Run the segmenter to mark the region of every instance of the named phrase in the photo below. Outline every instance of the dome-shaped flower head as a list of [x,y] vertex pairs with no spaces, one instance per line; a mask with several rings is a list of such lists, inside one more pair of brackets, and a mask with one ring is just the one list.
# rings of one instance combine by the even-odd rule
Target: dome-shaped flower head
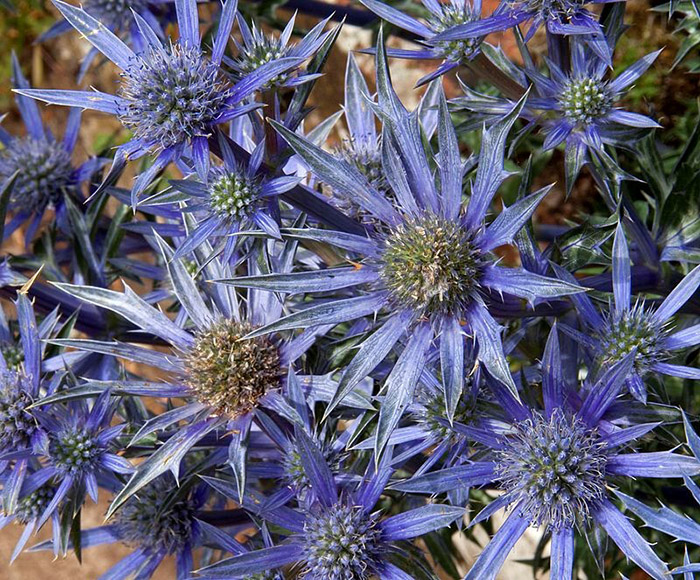
[[548,150],[566,141],[566,166],[567,188],[571,187],[586,159],[588,150],[602,153],[604,144],[624,144],[630,141],[630,129],[652,129],[661,126],[650,118],[640,114],[622,110],[616,106],[626,90],[633,83],[648,69],[661,51],[657,51],[643,57],[613,79],[606,78],[611,66],[598,56],[587,51],[583,42],[573,39],[571,45],[571,68],[566,73],[553,62],[549,61],[550,77],[548,78],[536,71],[527,69],[526,73],[533,81],[536,94],[527,105],[533,108],[552,112],[555,117],[544,123],[545,142],[543,147]]
[[[462,363],[465,333],[474,337],[478,347],[477,358],[491,374],[515,390],[502,347],[500,329],[487,307],[488,294],[506,293],[532,301],[579,292],[582,288],[534,274],[522,269],[499,267],[490,251],[511,241],[549,189],[545,188],[506,209],[487,227],[485,217],[496,191],[508,174],[503,170],[505,141],[518,109],[484,134],[478,169],[467,208],[462,205],[463,171],[456,138],[443,93],[439,99],[438,132],[439,154],[425,151],[416,113],[408,114],[391,87],[381,35],[377,55],[379,105],[374,107],[384,122],[382,167],[396,202],[392,203],[368,181],[367,177],[347,162],[331,155],[278,124],[274,125],[320,180],[354,201],[380,225],[365,237],[338,232],[304,230],[298,235],[330,243],[348,251],[349,267],[295,273],[288,275],[239,278],[232,283],[290,293],[334,291],[354,286],[363,292],[351,298],[334,296],[254,331],[251,337],[275,331],[345,322],[378,313],[376,331],[365,341],[347,368],[331,408],[374,369],[406,335],[407,341],[387,382],[387,399],[380,412],[377,447],[380,451],[410,400],[433,339],[438,342],[443,372],[447,377],[448,417],[452,416],[463,387]],[[434,163],[438,166],[439,185],[432,169]]]
[[485,34],[448,40],[436,40],[436,36],[449,32],[469,23],[479,24],[482,7],[482,0],[420,0],[429,13],[425,23],[418,20],[378,0],[359,0],[367,7],[383,19],[417,36],[424,47],[419,50],[387,49],[387,55],[391,57],[420,60],[443,60],[437,69],[420,79],[416,85],[420,86],[473,59],[479,52]]
[[608,66],[612,66],[612,52],[602,27],[591,12],[585,8],[585,4],[600,4],[619,0],[504,0],[496,11],[486,18],[457,25],[436,35],[434,41],[465,41],[482,37],[495,32],[505,31],[526,22],[530,23],[525,35],[525,42],[529,41],[541,26],[545,24],[548,34],[565,35],[578,38]]
[[197,217],[197,225],[177,249],[176,257],[185,256],[201,245],[205,240],[213,238],[224,240],[223,261],[228,262],[241,241],[237,233],[255,226],[275,238],[280,238],[279,226],[274,218],[276,197],[290,190],[300,182],[300,178],[293,176],[267,177],[261,170],[265,148],[264,139],[255,148],[249,162],[245,167],[236,159],[228,141],[223,136],[218,140],[224,164],[211,166],[205,182],[193,178],[171,182],[174,188],[189,197],[184,211],[191,212]]
[[159,152],[153,164],[136,179],[132,191],[132,203],[136,204],[139,195],[170,162],[178,160],[186,151],[190,153],[200,176],[206,178],[209,165],[209,139],[218,125],[250,110],[250,105],[239,104],[289,65],[289,59],[282,59],[261,68],[232,85],[221,70],[220,65],[228,40],[237,6],[237,0],[228,0],[224,6],[210,58],[204,54],[200,44],[199,22],[196,0],[175,1],[180,37],[164,45],[148,23],[138,15],[134,14],[139,30],[148,43],[148,48],[137,54],[98,20],[84,11],[58,0],[54,3],[68,21],[94,46],[122,70],[118,93],[114,95],[91,91],[21,90],[21,94],[50,103],[92,109],[115,115],[133,135],[132,139],[117,149],[112,174],[123,167],[128,159],[135,159],[151,151]]
[[471,526],[481,522],[501,508],[509,509],[508,517],[466,575],[465,580],[493,580],[517,541],[529,527],[543,528],[551,533],[551,578],[559,580],[572,580],[574,557],[575,532],[594,533],[597,527],[602,528],[626,556],[656,580],[667,578],[668,568],[630,522],[613,503],[609,489],[624,478],[682,478],[700,473],[700,462],[694,457],[667,451],[637,453],[626,448],[660,424],[656,423],[632,425],[618,419],[610,407],[622,391],[633,362],[632,354],[610,368],[594,383],[577,392],[574,386],[566,384],[562,370],[563,361],[555,327],[550,334],[544,353],[542,373],[542,396],[545,407],[540,409],[525,406],[503,389],[494,390],[509,420],[473,438],[483,450],[477,452],[478,460],[408,479],[393,486],[400,491],[429,494],[442,493],[457,487],[496,485],[504,492],[473,519]]
[[[700,265],[695,268],[681,280],[675,288],[655,307],[639,299],[632,304],[632,268],[627,244],[622,225],[618,224],[613,241],[612,270],[613,302],[603,313],[596,307],[588,296],[578,295],[572,298],[578,312],[582,328],[577,330],[568,326],[562,326],[562,330],[571,335],[590,355],[594,373],[599,374],[634,351],[634,364],[627,379],[628,391],[636,398],[646,403],[647,393],[644,378],[651,374],[658,374],[700,380],[700,369],[667,362],[679,351],[697,346],[700,342],[700,325],[696,324],[689,327],[674,331],[672,318],[694,294],[700,286]],[[563,279],[571,281],[573,277],[558,266],[557,271]]]
[[54,404],[40,416],[40,423],[48,435],[46,443],[41,451],[42,467],[32,476],[41,481],[49,482],[57,488],[37,522],[39,528],[57,510],[64,499],[69,498],[74,506],[82,505],[86,492],[95,503],[98,497],[98,483],[102,480],[116,482],[114,474],[129,474],[134,470],[128,460],[114,453],[114,439],[124,430],[126,423],[112,425],[116,403],[110,399],[110,393],[107,389],[95,401],[90,409],[84,401],[68,402],[65,406]]
[[[27,133],[23,136],[14,136],[0,128],[0,142],[3,147],[0,151],[0,184],[18,172],[11,193],[9,208],[14,214],[13,218],[5,227],[3,236],[8,236],[26,221],[31,220],[25,234],[26,244],[30,241],[36,232],[47,210],[54,209],[59,226],[65,224],[66,214],[64,201],[66,196],[81,197],[80,186],[89,179],[104,164],[104,160],[92,158],[77,167],[73,167],[72,156],[77,142],[81,119],[80,109],[72,108],[69,115],[63,139],[59,142],[44,125],[37,104],[30,98],[17,93],[16,100]],[[23,75],[15,55],[12,54],[13,86],[18,90],[31,90],[28,81]]]
[[[369,580],[376,577],[385,580],[412,578],[409,574],[391,562],[391,555],[400,549],[396,542],[410,539],[451,524],[464,515],[464,509],[444,505],[430,504],[382,519],[376,505],[393,471],[387,458],[375,467],[375,462],[371,461],[359,484],[343,487],[333,473],[315,442],[301,429],[296,429],[296,442],[301,462],[311,487],[313,497],[299,503],[299,509],[267,505],[264,498],[244,499],[244,507],[259,517],[288,531],[290,535],[284,542],[269,548],[249,552],[226,559],[198,571],[200,578],[245,578],[293,564],[308,580]],[[208,477],[202,477],[216,490],[230,498],[236,489],[227,481]]]
[[243,79],[259,70],[263,70],[278,62],[287,62],[286,66],[278,69],[277,74],[269,79],[259,88],[263,90],[287,88],[293,88],[315,79],[321,75],[308,73],[300,69],[301,65],[315,54],[334,31],[323,32],[330,17],[323,20],[316,25],[297,43],[290,43],[296,19],[296,12],[290,19],[279,36],[267,35],[253,22],[250,27],[239,12],[236,18],[241,35],[241,43],[234,37],[237,53],[235,57],[224,57],[224,64],[230,68],[235,79]]
[[[261,408],[281,413],[289,407],[281,400],[287,377],[286,369],[312,345],[316,331],[310,331],[288,341],[271,333],[251,340],[242,340],[257,328],[272,322],[281,316],[282,305],[271,292],[250,290],[244,309],[234,290],[223,285],[197,284],[182,260],[174,257],[174,252],[160,237],[156,237],[168,270],[168,277],[177,302],[182,305],[181,324],[177,324],[156,307],[146,302],[126,286],[124,293],[88,286],[57,284],[64,291],[87,302],[113,311],[127,319],[140,329],[171,346],[171,352],[159,352],[124,343],[73,340],[52,342],[91,351],[106,352],[169,372],[172,378],[143,392],[140,381],[118,382],[147,396],[182,398],[185,404],[144,424],[134,438],[134,442],[156,431],[180,425],[173,436],[137,467],[137,472],[117,496],[109,510],[110,514],[147,483],[168,470],[177,473],[181,461],[188,451],[208,434],[222,439],[230,434],[229,459],[242,495],[245,487],[247,440],[253,422]],[[207,263],[201,268],[206,279],[233,277],[232,269],[217,259],[212,260],[207,253]],[[270,253],[263,259],[282,272],[296,245],[289,241],[280,255]],[[259,273],[257,255],[254,251],[247,263],[250,272]]]
[[[137,496],[131,497],[114,516],[108,524],[95,528],[81,530],[80,541],[83,548],[120,543],[132,549],[131,553],[107,571],[104,577],[125,580],[137,574],[139,578],[148,579],[154,574],[165,558],[175,556],[178,580],[190,577],[193,570],[193,550],[202,544],[203,539],[209,539],[213,545],[221,532],[214,538],[207,538],[205,532],[207,524],[197,519],[197,512],[203,508],[210,494],[210,489],[205,483],[194,486],[190,483],[178,486],[171,474],[165,474],[142,488]],[[52,541],[33,546],[33,550],[42,550],[52,547]],[[238,544],[232,539],[233,545]]]

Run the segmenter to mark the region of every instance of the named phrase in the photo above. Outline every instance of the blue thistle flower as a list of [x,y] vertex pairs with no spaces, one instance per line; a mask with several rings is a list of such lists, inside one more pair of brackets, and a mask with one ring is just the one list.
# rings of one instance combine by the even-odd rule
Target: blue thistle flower
[[278,37],[266,34],[253,22],[251,27],[239,13],[236,18],[241,35],[241,43],[234,37],[234,42],[238,53],[234,58],[224,57],[224,62],[233,72],[235,78],[242,79],[277,62],[286,62],[287,66],[280,69],[276,75],[270,78],[259,88],[265,90],[296,87],[319,77],[319,75],[305,72],[300,69],[303,63],[315,54],[333,31],[322,33],[330,18],[326,18],[313,27],[313,29],[296,44],[290,42],[296,19],[296,12],[290,19]]
[[256,226],[275,238],[280,238],[279,226],[273,217],[276,213],[275,197],[297,186],[300,179],[294,176],[268,177],[260,170],[265,152],[265,140],[261,141],[256,147],[247,166],[243,167],[236,159],[229,143],[224,139],[219,139],[224,164],[211,167],[205,182],[191,179],[170,182],[174,188],[189,197],[185,211],[191,212],[200,219],[177,250],[176,257],[183,256],[199,247],[204,241],[214,236],[225,240],[222,261],[228,262],[242,239],[234,234]]
[[667,451],[645,453],[623,452],[625,448],[660,424],[652,423],[623,427],[610,407],[622,390],[634,360],[633,352],[609,369],[592,384],[586,384],[577,392],[564,380],[556,326],[547,340],[542,366],[542,387],[543,409],[531,408],[515,400],[512,394],[501,388],[493,390],[507,415],[509,426],[492,426],[490,438],[483,435],[475,439],[482,449],[474,455],[477,459],[465,464],[420,475],[393,485],[397,490],[413,493],[441,493],[459,486],[468,487],[496,484],[505,492],[473,519],[471,526],[481,522],[500,508],[508,507],[509,516],[466,575],[465,580],[493,580],[513,546],[529,526],[544,527],[552,534],[551,574],[555,578],[571,578],[574,559],[574,538],[576,530],[588,531],[600,526],[625,555],[653,578],[660,580],[668,575],[668,568],[629,521],[611,501],[608,490],[617,479],[642,477],[679,478],[700,473],[700,463],[696,458]]
[[[300,457],[313,491],[313,498],[301,503],[299,509],[268,505],[264,499],[245,499],[244,507],[264,519],[278,524],[291,532],[287,540],[273,547],[249,552],[226,559],[198,571],[201,578],[241,578],[295,564],[307,578],[334,580],[368,580],[376,575],[382,578],[408,578],[407,573],[389,561],[390,554],[398,550],[395,543],[450,525],[464,515],[464,509],[437,504],[425,505],[382,520],[375,507],[393,470],[388,465],[389,452],[376,468],[372,461],[358,484],[349,489],[342,489],[314,441],[299,428],[296,435]],[[226,480],[204,477],[215,490],[229,497],[234,489]]]
[[[383,19],[417,36],[424,47],[419,50],[387,49],[387,55],[391,57],[421,60],[443,60],[437,69],[418,80],[417,87],[425,84],[474,58],[480,51],[480,47],[486,34],[445,40],[439,40],[435,37],[457,30],[470,23],[475,24],[479,22],[482,9],[482,0],[420,0],[430,14],[424,23],[378,0],[359,0],[367,7]],[[502,12],[499,7],[496,13]]]
[[[129,388],[148,396],[185,398],[190,400],[172,413],[172,420],[163,422],[158,416],[145,423],[134,437],[134,442],[151,433],[187,421],[186,425],[138,466],[136,473],[116,497],[109,511],[110,515],[142,487],[166,471],[177,472],[182,458],[199,441],[211,432],[219,439],[235,433],[229,440],[229,462],[233,469],[241,495],[245,489],[247,442],[251,427],[259,410],[265,408],[284,415],[288,410],[281,393],[286,383],[286,369],[310,347],[318,330],[308,331],[286,342],[279,336],[269,335],[243,340],[256,328],[279,318],[283,309],[279,301],[270,292],[250,291],[245,311],[232,290],[220,285],[204,285],[204,296],[183,263],[160,237],[155,236],[168,269],[169,280],[177,300],[183,307],[183,322],[189,320],[194,327],[187,330],[176,324],[155,307],[147,303],[127,287],[124,293],[87,286],[56,284],[65,292],[92,304],[112,311],[130,320],[139,328],[172,346],[172,353],[162,353],[119,342],[70,340],[66,343],[83,350],[107,353],[169,371],[173,382],[143,387],[142,381],[128,381]],[[231,267],[207,255],[202,271],[209,279],[232,274]],[[289,253],[297,244],[287,243],[279,255],[270,253],[264,258],[280,269],[288,266]],[[253,252],[247,263],[250,272],[259,272],[258,256]]]
[[[80,191],[81,185],[90,179],[94,173],[104,165],[104,160],[92,158],[77,167],[73,166],[72,157],[77,141],[81,119],[80,110],[73,108],[70,112],[62,141],[57,141],[43,123],[37,104],[27,97],[17,94],[16,101],[27,132],[25,136],[13,136],[0,128],[0,142],[4,146],[0,153],[0,183],[18,172],[11,195],[9,209],[14,212],[14,218],[5,226],[4,237],[8,236],[26,221],[32,219],[24,237],[27,244],[34,236],[47,210],[54,209],[59,226],[64,227],[66,222],[65,197],[82,198]],[[14,52],[12,56],[13,86],[18,90],[32,90],[21,70]]]
[[[700,266],[691,271],[668,295],[655,309],[640,299],[633,305],[631,299],[631,262],[622,224],[618,224],[613,241],[612,279],[613,285],[613,303],[607,312],[600,312],[588,296],[578,295],[572,298],[583,328],[579,331],[567,325],[561,325],[562,330],[571,336],[590,353],[594,373],[598,374],[634,352],[634,363],[627,381],[630,394],[646,403],[647,393],[644,378],[652,373],[699,380],[700,373],[697,369],[668,362],[675,352],[700,345],[700,324],[674,331],[671,320],[674,315],[689,300],[700,285]],[[554,267],[562,279],[573,280],[572,276],[562,268]]]
[[113,452],[114,440],[126,426],[125,422],[111,427],[115,406],[110,400],[110,394],[108,390],[98,397],[89,411],[85,405],[77,403],[68,403],[66,407],[52,406],[50,412],[41,414],[40,421],[48,436],[41,453],[45,460],[46,465],[37,470],[33,477],[45,481],[52,481],[57,487],[56,492],[36,524],[39,528],[71,493],[78,495],[73,498],[76,505],[81,505],[85,499],[79,495],[87,493],[96,503],[98,495],[98,480],[118,474],[130,474],[133,470],[130,462]]
[[290,275],[239,278],[231,282],[240,286],[295,293],[328,291],[361,286],[367,293],[350,298],[332,299],[292,314],[252,332],[251,337],[282,330],[350,321],[381,311],[388,313],[375,333],[366,340],[348,367],[327,413],[383,360],[405,334],[409,338],[388,380],[387,403],[381,407],[376,448],[379,452],[408,404],[434,337],[439,341],[442,370],[449,376],[447,416],[451,417],[462,390],[463,375],[453,370],[462,366],[465,330],[474,336],[479,348],[477,357],[488,371],[516,391],[501,345],[500,328],[486,306],[486,294],[507,293],[533,301],[582,291],[577,285],[560,283],[521,269],[500,268],[490,253],[493,248],[510,242],[548,191],[548,187],[511,206],[487,228],[484,222],[485,214],[501,182],[508,176],[503,169],[504,140],[520,108],[484,135],[479,167],[467,209],[462,211],[462,164],[444,96],[440,94],[438,108],[439,188],[423,144],[416,114],[407,113],[391,86],[384,52],[380,37],[377,54],[379,105],[374,107],[384,121],[383,168],[395,199],[395,204],[371,185],[365,176],[349,164],[320,149],[279,124],[274,126],[320,179],[348,198],[352,198],[381,226],[370,232],[368,237],[306,230],[300,236],[324,241],[349,251],[351,267],[294,273]]
[[597,55],[586,52],[584,43],[574,38],[571,43],[571,70],[565,73],[553,62],[549,61],[550,79],[533,70],[524,71],[532,79],[537,95],[530,101],[533,108],[553,112],[554,118],[543,124],[545,137],[544,150],[551,149],[566,141],[566,166],[567,185],[570,189],[586,158],[588,149],[603,154],[603,144],[628,144],[631,137],[629,129],[651,129],[661,127],[655,121],[641,114],[625,111],[615,106],[629,86],[649,68],[661,51],[657,51],[643,57],[612,80],[606,78],[611,65]]
[[131,140],[117,149],[111,173],[115,174],[124,167],[127,159],[136,159],[152,151],[159,152],[150,168],[138,176],[132,189],[132,204],[136,204],[139,196],[169,163],[180,159],[186,151],[191,152],[198,174],[205,179],[209,165],[209,138],[217,126],[251,110],[251,106],[239,104],[296,60],[292,58],[278,60],[231,85],[227,80],[220,67],[237,7],[237,0],[228,0],[224,6],[211,57],[206,57],[202,51],[198,25],[199,21],[196,2],[192,0],[178,0],[175,4],[181,38],[164,46],[151,26],[137,14],[133,15],[139,30],[148,43],[148,49],[137,54],[99,21],[83,10],[56,0],[55,5],[68,20],[91,44],[124,71],[117,96],[94,91],[18,90],[20,94],[50,103],[97,110],[117,116],[135,135]]
[[[84,548],[100,545],[120,543],[133,549],[130,555],[116,563],[105,573],[105,577],[125,579],[137,574],[144,579],[149,579],[168,556],[175,556],[178,580],[189,577],[193,569],[193,550],[206,539],[212,544],[216,544],[224,534],[220,532],[212,537],[206,534],[208,525],[197,518],[209,496],[208,485],[193,486],[187,485],[178,486],[172,477],[167,474],[152,481],[140,490],[138,496],[131,497],[116,514],[113,522],[100,527],[81,530],[80,544]],[[33,551],[51,548],[53,542],[49,541],[33,547]],[[227,543],[238,544],[232,537]]]
[[612,52],[602,27],[591,12],[585,8],[585,4],[596,4],[605,3],[611,0],[506,0],[494,13],[483,19],[459,24],[436,35],[433,41],[463,41],[482,37],[495,32],[505,31],[526,22],[531,22],[524,36],[525,43],[529,41],[541,26],[545,25],[548,33],[578,38],[608,66],[612,66]]

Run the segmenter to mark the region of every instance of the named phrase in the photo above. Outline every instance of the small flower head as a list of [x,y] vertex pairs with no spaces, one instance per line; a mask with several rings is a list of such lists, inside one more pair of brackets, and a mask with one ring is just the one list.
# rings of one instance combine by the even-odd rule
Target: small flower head
[[380,534],[376,528],[372,517],[360,508],[339,503],[316,515],[308,514],[304,527],[304,542],[305,559],[310,577],[331,580],[367,580],[372,577],[372,570],[376,561]]
[[[241,77],[254,72],[264,65],[287,56],[291,47],[287,45],[281,38],[265,34],[254,25],[252,31],[253,35],[251,41],[242,45],[237,56],[229,62],[231,66]],[[278,75],[269,81],[264,88],[270,88],[283,86],[293,72],[285,72]]]
[[0,448],[5,450],[26,448],[31,446],[33,435],[37,432],[38,428],[36,421],[28,408],[33,404],[27,377],[17,372],[9,371],[0,375]]
[[559,97],[559,101],[563,114],[573,125],[586,126],[606,116],[613,106],[613,96],[607,86],[606,82],[597,78],[585,76],[572,78],[567,81]]
[[99,443],[93,433],[81,427],[75,427],[66,429],[54,435],[51,442],[50,451],[51,460],[59,472],[72,475],[92,472],[96,470],[99,465],[99,461],[105,450],[104,446]]
[[83,5],[84,10],[112,30],[124,29],[133,23],[133,15],[132,10],[140,14],[147,5],[146,0],[86,0]]
[[374,143],[366,141],[350,140],[345,140],[337,150],[337,156],[350,164],[363,174],[372,185],[379,191],[383,193],[388,193],[390,189],[382,167],[380,141],[376,139]]
[[249,339],[242,338],[252,330],[252,326],[227,319],[222,319],[207,330],[201,332],[197,335],[194,347],[188,354],[186,360],[186,373],[188,383],[200,401],[209,405],[219,414],[233,418],[251,411],[268,391],[279,387],[282,374],[278,347],[266,336]]
[[55,205],[61,200],[65,190],[73,185],[74,168],[71,163],[71,156],[59,142],[27,136],[12,140],[6,149],[0,152],[0,181],[8,178],[20,170],[13,189],[12,203],[25,211],[41,213],[45,208]]
[[[450,427],[449,423],[445,418],[446,401],[443,392],[424,392],[420,397],[420,404],[413,414],[414,419],[439,441],[463,438],[458,434]],[[454,422],[464,425],[471,425],[478,416],[476,406],[476,398],[469,396],[462,396],[459,401],[453,418]],[[469,385],[464,390],[470,390]]]
[[[479,15],[474,12],[469,2],[457,0],[446,2],[440,3],[441,12],[432,14],[428,22],[431,29],[437,33],[441,33],[454,27],[479,20]],[[435,42],[435,50],[446,60],[454,62],[461,62],[470,60],[478,51],[483,39],[477,37]]]
[[116,515],[116,525],[120,536],[124,542],[138,548],[158,553],[173,554],[184,549],[191,541],[195,525],[195,506],[189,499],[177,497],[177,488],[169,483],[164,477],[159,477],[139,491],[138,495],[128,500]]
[[183,43],[170,44],[169,49],[151,49],[147,55],[137,58],[123,74],[121,97],[127,100],[127,104],[120,107],[119,116],[122,123],[134,133],[135,137],[164,148],[187,142],[195,137],[208,135],[224,108],[228,94],[218,65],[205,58],[198,47],[193,47]]
[[595,430],[591,430],[579,419],[557,408],[548,419],[536,412],[528,419],[515,424],[512,431],[503,440],[503,448],[497,452],[498,461],[496,470],[500,477],[501,485],[508,493],[517,494],[522,502],[524,513],[535,526],[546,525],[554,529],[559,529],[579,523],[586,523],[592,510],[604,496],[605,490],[606,446]]
[[258,207],[261,190],[259,181],[254,177],[250,177],[241,171],[231,171],[218,167],[213,169],[209,179],[209,198],[208,202],[212,212],[224,221],[237,223],[245,219],[250,218]]
[[635,349],[637,352],[634,364],[635,370],[640,376],[645,374],[655,363],[661,362],[671,355],[663,347],[663,342],[667,335],[667,324],[661,327],[645,309],[643,303],[637,303],[634,307],[621,313],[614,311],[610,312],[599,334],[599,362],[606,367],[619,362]]
[[27,524],[39,519],[55,495],[56,487],[49,485],[45,485],[20,499],[14,514],[18,522],[22,524]]
[[457,222],[427,215],[417,220],[404,222],[393,230],[386,238],[382,256],[381,277],[396,302],[405,307],[432,313],[441,312],[456,313],[461,311],[479,288],[480,271],[482,267],[480,251],[476,247],[469,232]]

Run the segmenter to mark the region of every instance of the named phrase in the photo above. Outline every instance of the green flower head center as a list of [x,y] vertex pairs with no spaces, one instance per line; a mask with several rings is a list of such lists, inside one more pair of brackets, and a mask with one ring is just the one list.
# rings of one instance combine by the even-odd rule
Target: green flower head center
[[245,176],[234,172],[228,172],[220,175],[211,183],[209,203],[213,211],[220,217],[224,219],[239,220],[250,216],[257,201],[259,190],[258,184]]
[[223,319],[196,337],[195,345],[186,357],[185,369],[187,381],[198,400],[212,407],[214,413],[233,418],[244,414],[255,408],[259,400],[269,391],[279,386],[281,376],[280,357],[276,345],[266,336],[249,339],[242,339],[253,329],[250,325],[241,323],[228,319]]
[[607,114],[612,107],[612,95],[603,81],[591,78],[583,78],[569,81],[558,99],[565,115],[572,123],[586,125]]
[[386,238],[381,267],[381,278],[393,297],[400,305],[426,313],[441,312],[455,314],[460,312],[471,300],[478,288],[482,268],[480,251],[475,247],[471,235],[458,223],[435,217],[427,217],[406,222],[394,229]]
[[640,305],[620,315],[614,315],[606,322],[600,335],[600,347],[599,360],[602,365],[609,366],[619,362],[636,348],[635,369],[639,375],[645,374],[654,363],[663,361],[669,355],[661,346],[663,338],[667,332],[665,328],[659,329],[657,325],[653,323],[652,317]]

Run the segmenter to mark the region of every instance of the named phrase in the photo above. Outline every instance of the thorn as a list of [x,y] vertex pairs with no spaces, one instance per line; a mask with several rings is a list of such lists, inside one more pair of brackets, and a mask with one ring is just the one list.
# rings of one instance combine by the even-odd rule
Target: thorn
[[44,262],[29,280],[20,288],[19,293],[25,295],[26,295],[33,284],[43,269],[45,263]]

